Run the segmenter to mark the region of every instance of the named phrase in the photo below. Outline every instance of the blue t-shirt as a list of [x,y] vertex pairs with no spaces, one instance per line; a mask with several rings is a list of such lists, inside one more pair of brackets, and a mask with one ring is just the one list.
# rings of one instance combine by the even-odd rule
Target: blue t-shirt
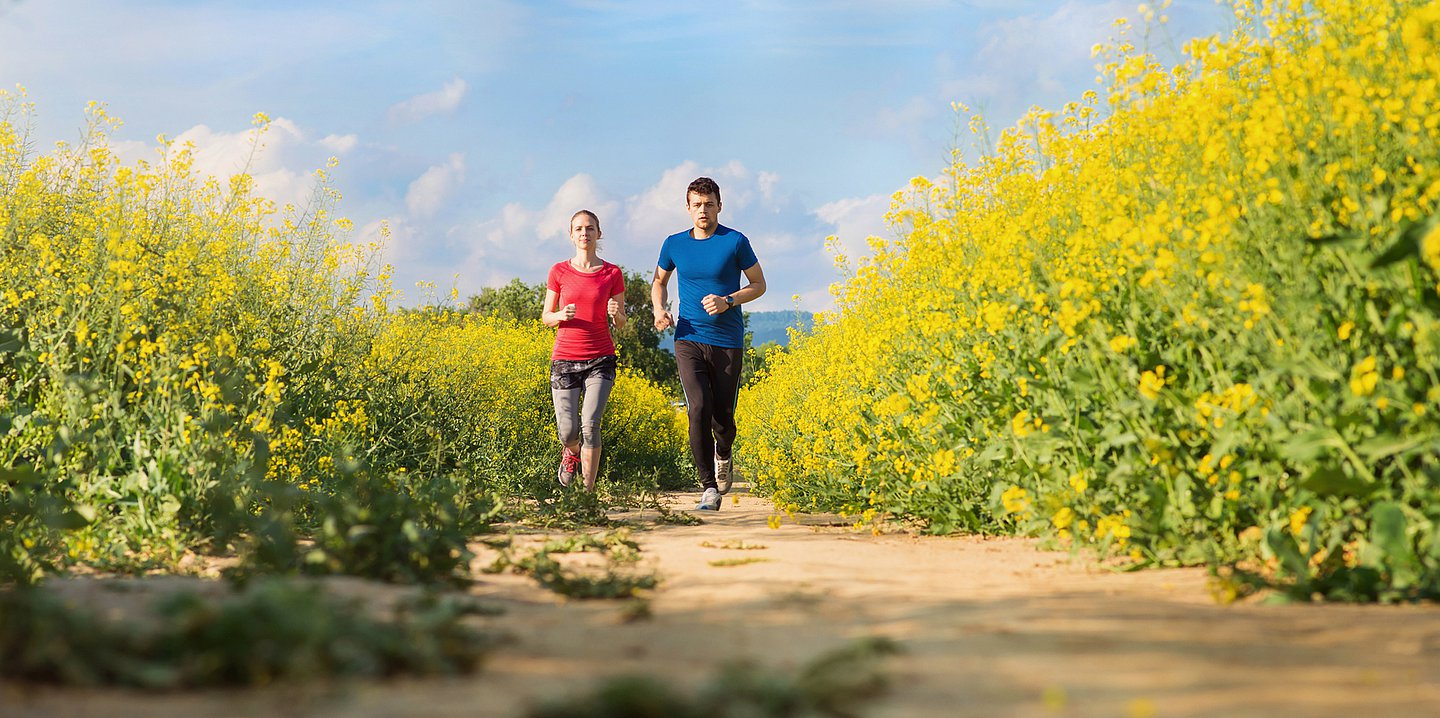
[[679,312],[676,321],[675,340],[686,340],[722,347],[743,348],[744,322],[738,305],[713,316],[707,314],[701,302],[704,296],[711,294],[723,296],[731,294],[740,289],[740,277],[743,271],[753,267],[758,261],[747,238],[740,232],[719,224],[711,238],[695,240],[689,230],[666,237],[660,252],[658,266],[665,271],[678,271]]

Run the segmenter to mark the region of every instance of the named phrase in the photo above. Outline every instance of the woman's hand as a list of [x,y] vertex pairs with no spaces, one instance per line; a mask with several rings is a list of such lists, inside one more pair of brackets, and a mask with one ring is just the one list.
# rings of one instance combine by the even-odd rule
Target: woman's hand
[[627,320],[622,299],[618,295],[608,299],[606,310],[609,317],[617,329],[623,328]]

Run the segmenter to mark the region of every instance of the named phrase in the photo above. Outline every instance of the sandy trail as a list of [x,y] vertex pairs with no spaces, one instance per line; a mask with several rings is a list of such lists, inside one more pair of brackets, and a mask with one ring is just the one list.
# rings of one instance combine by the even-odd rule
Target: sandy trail
[[[748,659],[792,669],[859,636],[882,635],[899,640],[905,653],[886,660],[894,688],[866,713],[877,718],[928,716],[1440,716],[1440,608],[1431,606],[1215,605],[1199,569],[1114,573],[1059,553],[1041,552],[1028,540],[869,535],[835,527],[791,524],[768,529],[769,503],[739,493],[697,527],[667,525],[636,533],[648,566],[663,576],[648,620],[625,623],[617,601],[565,601],[517,575],[481,576],[472,592],[506,608],[504,615],[475,619],[514,636],[472,677],[166,694],[0,686],[0,716],[518,716],[536,699],[587,690],[599,677],[634,671],[664,676],[681,685],[698,684],[722,661]],[[731,566],[712,566],[711,560],[753,557],[767,561]],[[755,551],[708,547],[739,541],[766,546]],[[393,589],[346,581],[341,589],[380,592]],[[674,496],[677,508],[693,506],[694,496]]]

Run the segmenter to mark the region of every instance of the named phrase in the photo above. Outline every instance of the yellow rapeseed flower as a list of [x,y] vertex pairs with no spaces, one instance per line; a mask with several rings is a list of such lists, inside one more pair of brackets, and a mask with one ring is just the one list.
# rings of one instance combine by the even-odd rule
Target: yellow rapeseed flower
[[1376,389],[1379,379],[1379,375],[1376,365],[1376,359],[1375,355],[1370,355],[1352,367],[1349,385],[1352,393],[1357,396],[1364,397],[1372,395]]
[[1139,389],[1141,395],[1148,399],[1153,400],[1158,399],[1160,392],[1166,384],[1166,367],[1163,365],[1158,365],[1153,371],[1149,370],[1142,373]]
[[1028,492],[1023,488],[1012,486],[1002,493],[1002,503],[1004,508],[1007,513],[1012,514],[1022,513],[1028,509],[1029,505],[1029,499]]

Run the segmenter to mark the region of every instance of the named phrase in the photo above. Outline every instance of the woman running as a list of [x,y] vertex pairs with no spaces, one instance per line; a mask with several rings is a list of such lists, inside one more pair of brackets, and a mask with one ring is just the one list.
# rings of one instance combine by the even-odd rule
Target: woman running
[[551,364],[551,389],[562,452],[558,474],[559,484],[568,487],[581,466],[585,490],[594,491],[601,453],[601,420],[616,374],[616,352],[609,326],[611,320],[617,329],[625,326],[623,275],[619,267],[596,256],[601,233],[598,216],[588,210],[580,210],[571,217],[569,235],[576,252],[572,258],[557,263],[549,270],[542,322],[557,329]]

